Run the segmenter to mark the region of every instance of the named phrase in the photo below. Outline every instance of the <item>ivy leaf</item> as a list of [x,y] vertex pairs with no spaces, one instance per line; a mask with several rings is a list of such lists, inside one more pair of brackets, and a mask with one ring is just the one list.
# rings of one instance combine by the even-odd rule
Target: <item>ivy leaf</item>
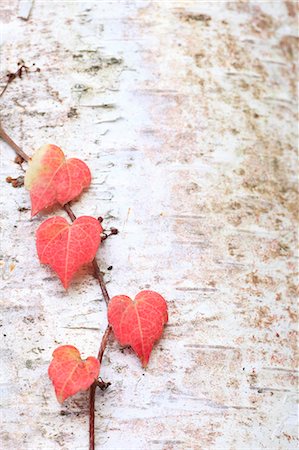
[[94,218],[87,216],[83,216],[78,218],[70,225],[65,218],[57,216],[46,220],[38,228],[36,234],[36,245],[39,259],[41,263],[50,265],[59,277],[64,287],[67,288],[73,276],[83,264],[91,262],[95,256],[101,240],[100,235],[103,229],[99,221]]
[[76,347],[69,345],[65,345],[57,348],[53,353],[53,359],[48,369],[48,374],[54,386],[57,399],[62,404],[64,400],[80,391],[87,390],[97,378],[99,374],[100,364],[99,360],[94,357],[89,357],[85,360],[82,360],[79,352]]
[[154,343],[160,338],[165,324],[168,320],[167,305],[165,299],[159,294],[153,291],[146,290],[140,292],[133,301],[128,297],[124,295],[115,296],[110,301],[108,307],[108,320],[113,329],[116,338],[122,346],[130,345],[140,359],[143,367],[147,366]]
[[29,166],[25,175],[25,187],[30,191],[31,203],[31,217],[35,216],[41,210],[57,203],[63,205],[80,195],[83,189],[89,187],[91,180],[91,176],[89,168],[84,162],[77,158],[65,159],[64,153],[59,147],[50,144],[43,146],[37,151],[29,162]]

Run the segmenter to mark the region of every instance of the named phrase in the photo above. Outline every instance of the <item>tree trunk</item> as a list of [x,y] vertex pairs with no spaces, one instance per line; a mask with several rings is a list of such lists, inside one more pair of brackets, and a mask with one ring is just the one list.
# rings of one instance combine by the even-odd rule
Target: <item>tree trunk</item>
[[[148,288],[160,292],[168,301],[170,321],[154,351],[146,371],[129,348],[121,351],[112,337],[103,360],[101,376],[112,383],[108,391],[96,393],[96,448],[104,450],[287,450],[297,448],[296,383],[296,267],[297,173],[296,76],[297,34],[295,2],[213,2],[164,0],[132,2],[2,2],[2,72],[14,70],[19,59],[42,69],[13,82],[2,97],[1,123],[28,154],[46,143],[58,144],[70,156],[82,157],[92,169],[92,187],[72,204],[76,215],[104,216],[104,225],[118,227],[121,234],[106,241],[97,254],[111,295],[126,294],[134,297],[139,290]],[[7,176],[21,176],[10,148],[1,142],[2,263],[3,301],[2,352],[3,376],[1,388],[3,405],[1,449],[88,449],[88,393],[81,393],[60,407],[46,373],[53,349],[62,344],[74,344],[85,356],[96,355],[106,324],[106,307],[90,268],[84,269],[65,292],[55,274],[37,260],[34,233],[44,218],[63,213],[58,209],[30,220],[29,193],[3,182]]]

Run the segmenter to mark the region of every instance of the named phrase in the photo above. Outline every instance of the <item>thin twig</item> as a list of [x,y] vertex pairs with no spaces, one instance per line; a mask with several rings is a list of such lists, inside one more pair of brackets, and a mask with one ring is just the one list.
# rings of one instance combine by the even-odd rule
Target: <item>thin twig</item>
[[111,326],[109,325],[108,325],[103,336],[102,337],[101,345],[99,350],[97,358],[101,364],[105,349],[107,345],[109,336],[112,330]]
[[[92,385],[89,390],[89,450],[95,450],[95,393],[97,385],[97,380]],[[105,349],[107,345],[109,336],[112,330],[111,326],[108,325],[103,336],[97,358],[101,364]]]
[[98,281],[99,282],[103,297],[105,301],[107,306],[108,306],[110,299],[103,276],[101,272],[98,264],[96,258],[95,258],[92,263],[94,270],[94,276]]
[[8,135],[3,128],[1,124],[0,125],[0,136],[16,153],[18,155],[24,160],[28,162],[30,159],[30,158]]
[[[24,61],[21,60],[18,64],[19,67],[18,68],[13,74],[13,72],[9,72],[6,76],[7,78],[6,83],[4,87],[0,93],[0,97],[2,97],[7,89],[10,83],[17,78],[22,78],[23,72],[27,72],[26,73],[30,72],[30,67],[26,66],[24,62]],[[36,68],[35,72],[40,72],[40,68]],[[35,64],[32,65],[35,66]]]
[[[98,385],[96,380],[92,385],[89,390],[89,450],[95,450],[95,432],[94,428],[95,420],[95,392]],[[107,307],[110,299],[103,276],[101,272],[96,257],[92,262],[93,267],[94,271],[94,276],[98,281],[100,285],[101,291]],[[9,137],[0,124],[0,136],[16,153],[18,155],[28,162],[31,158]],[[103,355],[107,345],[109,336],[112,330],[109,324],[108,325],[102,338],[97,358],[101,364]],[[76,217],[69,204],[69,202],[62,207],[66,211],[72,222],[76,220]]]
[[93,383],[89,389],[89,450],[95,450],[95,395],[96,387],[97,387],[95,383]]

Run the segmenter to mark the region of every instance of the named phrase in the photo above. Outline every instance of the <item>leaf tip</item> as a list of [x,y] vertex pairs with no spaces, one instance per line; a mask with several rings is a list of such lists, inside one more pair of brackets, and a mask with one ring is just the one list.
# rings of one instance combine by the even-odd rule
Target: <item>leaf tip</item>
[[66,291],[67,291],[70,283],[68,282],[70,281],[65,280],[67,281],[62,281],[63,286]]
[[142,366],[145,370],[146,369],[148,365],[148,361],[149,362],[148,358],[142,358],[141,360]]
[[60,395],[56,393],[56,397],[59,404],[62,405],[65,399],[60,393]]

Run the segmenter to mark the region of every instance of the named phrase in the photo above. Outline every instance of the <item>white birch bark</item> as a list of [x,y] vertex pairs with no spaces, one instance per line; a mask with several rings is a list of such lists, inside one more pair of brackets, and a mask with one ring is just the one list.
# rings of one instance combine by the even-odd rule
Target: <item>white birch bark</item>
[[[168,300],[170,320],[162,339],[155,347],[147,370],[143,371],[137,358],[128,348],[122,352],[112,339],[103,361],[101,376],[112,384],[107,393],[96,392],[96,440],[98,450],[129,450],[288,450],[297,448],[296,383],[296,273],[297,174],[296,75],[297,35],[295,2],[110,1],[68,2],[45,1],[23,2],[1,0],[1,74],[14,69],[20,58],[41,68],[41,72],[13,82],[1,100],[1,120],[8,133],[30,154],[42,144],[53,143],[62,147],[68,155],[85,159],[93,173],[92,187],[72,206],[77,215],[105,216],[105,225],[118,227],[121,234],[106,241],[98,254],[111,296],[124,293],[132,296],[145,287],[159,292]],[[86,356],[96,354],[106,323],[106,308],[97,285],[88,269],[82,270],[66,293],[50,269],[38,263],[33,234],[45,216],[30,219],[28,192],[5,183],[5,177],[21,175],[8,146],[1,142],[1,232],[2,308],[1,347],[2,374],[1,385],[2,415],[1,449],[88,449],[87,393],[79,394],[60,408],[46,372],[55,346],[72,343]]]

